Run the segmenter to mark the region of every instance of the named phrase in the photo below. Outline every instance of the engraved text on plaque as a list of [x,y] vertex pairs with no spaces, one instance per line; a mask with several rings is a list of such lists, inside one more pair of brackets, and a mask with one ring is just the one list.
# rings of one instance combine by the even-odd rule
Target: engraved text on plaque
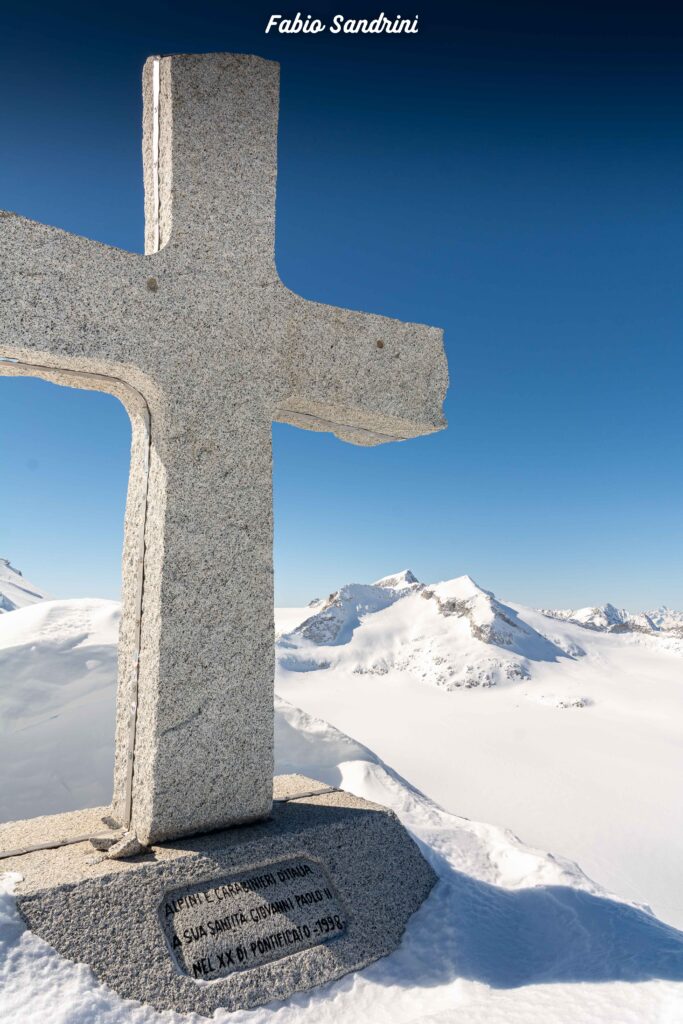
[[347,915],[323,867],[315,861],[302,857],[271,864],[237,874],[198,883],[166,893],[159,908],[160,923],[173,958],[179,970],[195,979],[211,980],[227,976],[234,971],[254,967],[331,940],[346,933]]

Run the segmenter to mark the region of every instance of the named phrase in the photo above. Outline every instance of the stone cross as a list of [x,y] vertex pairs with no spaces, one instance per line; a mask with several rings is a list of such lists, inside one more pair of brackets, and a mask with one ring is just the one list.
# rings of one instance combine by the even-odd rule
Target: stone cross
[[144,117],[145,255],[133,254],[6,213],[0,213],[0,373],[35,376],[118,395],[132,421],[131,469],[125,522],[113,814],[147,844],[268,816],[272,801],[274,668],[271,423],[276,421],[333,434],[349,442],[369,445],[427,434],[444,427],[441,406],[448,380],[440,330],[306,301],[283,286],[274,264],[278,64],[245,54],[150,57],[143,71]]

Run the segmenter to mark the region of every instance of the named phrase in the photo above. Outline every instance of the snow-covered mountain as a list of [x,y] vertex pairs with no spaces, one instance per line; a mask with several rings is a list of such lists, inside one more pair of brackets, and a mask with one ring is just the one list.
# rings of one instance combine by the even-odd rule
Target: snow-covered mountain
[[12,566],[9,560],[5,558],[0,558],[0,613],[12,611],[45,599],[49,596],[46,592],[24,579],[21,571]]
[[287,630],[277,640],[279,666],[292,673],[342,667],[357,674],[383,675],[393,670],[404,671],[449,690],[463,687],[490,686],[532,677],[534,665],[577,659],[585,653],[580,636],[558,633],[552,621],[562,621],[596,632],[639,634],[671,639],[674,651],[683,649],[683,613],[662,609],[657,613],[633,613],[610,605],[574,610],[535,610],[505,604],[466,575],[434,584],[422,584],[409,569],[367,584],[347,584],[324,600],[312,601],[305,615],[289,617]]
[[383,588],[387,588],[399,592],[404,592],[422,586],[411,570],[407,569],[399,572],[382,578],[374,582],[373,586]]
[[312,608],[313,614],[277,640],[280,665],[288,671],[309,671],[342,666],[357,674],[384,675],[392,670],[406,671],[449,690],[462,687],[489,686],[529,677],[531,664],[577,657],[583,653],[579,647],[550,639],[527,622],[519,612],[501,602],[467,576],[431,585],[421,584],[408,569],[370,584],[348,584]]
[[653,612],[632,612],[608,603],[601,606],[587,607],[574,610],[570,609],[557,610],[541,609],[546,616],[572,622],[586,628],[606,632],[637,632],[649,634],[663,633],[675,636],[683,636],[683,612],[672,611],[665,607]]
[[672,610],[665,606],[660,606],[658,609],[649,611],[647,614],[648,618],[654,623],[658,630],[672,632],[683,637],[683,611]]

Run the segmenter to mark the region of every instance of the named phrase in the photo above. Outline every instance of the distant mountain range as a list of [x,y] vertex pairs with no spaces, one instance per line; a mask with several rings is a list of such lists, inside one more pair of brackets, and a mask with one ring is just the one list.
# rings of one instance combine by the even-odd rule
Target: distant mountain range
[[[350,669],[354,674],[384,675],[391,671],[406,671],[446,689],[499,685],[532,677],[534,665],[564,662],[583,657],[590,634],[624,634],[633,638],[653,638],[675,653],[683,653],[683,612],[661,608],[655,611],[633,613],[610,604],[574,610],[534,609],[502,602],[467,575],[433,584],[421,583],[410,570],[403,570],[368,584],[348,584],[324,599],[317,599],[292,618],[276,641],[279,667],[286,672],[308,672],[331,668]],[[47,599],[46,593],[26,580],[6,559],[0,559],[0,610],[6,613]]]
[[613,633],[636,632],[655,634],[660,633],[683,637],[683,612],[672,610],[664,606],[656,610],[633,613],[625,609],[619,609],[609,603],[601,606],[583,608],[576,610],[556,610],[542,609],[543,613],[550,617],[572,622],[589,629]]

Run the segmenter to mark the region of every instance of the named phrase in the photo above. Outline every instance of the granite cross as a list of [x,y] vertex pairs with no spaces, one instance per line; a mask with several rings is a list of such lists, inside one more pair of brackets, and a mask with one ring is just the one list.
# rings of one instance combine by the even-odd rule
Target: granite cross
[[145,844],[261,818],[271,809],[273,764],[273,598],[271,421],[332,433],[349,442],[369,445],[430,433],[444,427],[441,406],[448,380],[440,330],[306,301],[283,286],[273,263],[279,65],[250,55],[208,54],[149,58],[143,72],[144,117],[145,255],[126,252],[6,213],[0,214],[0,373],[35,376],[117,395],[128,409],[133,430],[124,544],[113,812]]

